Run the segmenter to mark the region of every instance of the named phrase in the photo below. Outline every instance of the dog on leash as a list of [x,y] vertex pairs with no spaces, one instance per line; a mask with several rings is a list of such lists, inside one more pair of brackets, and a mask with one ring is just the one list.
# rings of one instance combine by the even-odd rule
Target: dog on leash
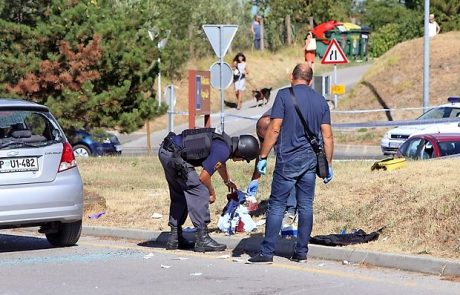
[[254,97],[256,101],[256,105],[259,106],[262,104],[267,104],[269,100],[272,88],[263,88],[259,90],[256,90],[258,89],[252,91]]

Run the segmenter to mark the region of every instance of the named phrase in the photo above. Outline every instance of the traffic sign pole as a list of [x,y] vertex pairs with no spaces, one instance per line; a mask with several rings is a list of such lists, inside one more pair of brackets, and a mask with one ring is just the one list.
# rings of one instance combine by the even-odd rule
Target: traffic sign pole
[[[337,85],[337,66],[338,65],[334,64],[334,85]],[[334,94],[334,108],[338,108],[338,95],[336,94]]]
[[[331,39],[329,44],[321,61],[321,64],[333,64],[334,66],[334,86],[337,85],[337,64],[347,64],[348,60],[342,49],[335,39]],[[337,93],[334,93],[334,107],[337,108],[338,106],[338,97]]]
[[236,33],[238,26],[234,25],[203,25],[203,29],[214,51],[219,59],[220,70],[219,77],[220,77],[219,86],[221,93],[221,128],[224,132],[225,109],[224,96],[224,90],[229,86],[224,84],[224,57]]
[[[221,67],[220,74],[220,84],[221,104],[221,127],[222,133],[224,130],[224,126],[225,116],[224,111],[225,113],[224,104],[224,96],[223,77],[223,71],[222,71],[224,64],[223,66],[224,61],[223,56],[225,55],[221,55],[220,58],[220,69]],[[223,33],[223,29],[221,24],[219,27],[219,40],[220,52],[222,52],[223,48],[222,49]]]

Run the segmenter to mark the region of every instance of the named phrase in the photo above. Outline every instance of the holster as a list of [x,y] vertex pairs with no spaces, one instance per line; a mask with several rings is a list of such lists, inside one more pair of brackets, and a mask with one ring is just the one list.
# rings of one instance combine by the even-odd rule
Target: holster
[[181,156],[182,148],[181,148],[174,143],[173,138],[176,134],[172,132],[168,132],[170,133],[165,137],[163,141],[163,145],[162,145],[164,149],[172,153],[172,157],[171,166],[176,172],[177,176],[181,178],[185,181],[187,181],[188,169],[187,163],[183,160]]

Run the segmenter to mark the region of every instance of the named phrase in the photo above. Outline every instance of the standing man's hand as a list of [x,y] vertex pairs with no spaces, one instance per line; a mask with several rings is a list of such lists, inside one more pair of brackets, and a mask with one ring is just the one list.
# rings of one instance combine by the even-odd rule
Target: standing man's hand
[[333,175],[333,170],[332,166],[329,166],[328,171],[328,176],[327,174],[326,179],[325,177],[323,181],[326,185],[328,183],[332,180],[334,173]]
[[253,179],[249,184],[247,188],[246,194],[249,196],[255,197],[257,193],[258,189],[258,181],[257,179]]
[[259,161],[257,165],[257,169],[260,174],[262,175],[266,175],[267,167],[267,160],[266,158],[262,158],[260,159],[259,160]]

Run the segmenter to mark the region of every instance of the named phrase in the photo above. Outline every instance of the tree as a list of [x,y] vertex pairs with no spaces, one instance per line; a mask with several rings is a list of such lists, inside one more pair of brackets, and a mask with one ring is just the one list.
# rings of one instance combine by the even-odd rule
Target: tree
[[[126,7],[122,5],[112,5],[113,1],[75,1],[55,0],[41,2],[46,8],[46,14],[36,17],[32,26],[28,17],[22,16],[23,22],[12,22],[4,18],[0,24],[0,30],[8,36],[1,55],[5,62],[0,65],[4,90],[10,94],[19,95],[49,106],[65,129],[81,127],[87,128],[102,127],[118,128],[122,131],[134,131],[143,125],[144,121],[164,112],[165,106],[157,107],[152,89],[153,81],[157,70],[152,63],[156,58],[157,52],[147,38],[147,29],[154,21],[142,2]],[[5,5],[2,15],[18,15],[14,12],[17,7]]]

